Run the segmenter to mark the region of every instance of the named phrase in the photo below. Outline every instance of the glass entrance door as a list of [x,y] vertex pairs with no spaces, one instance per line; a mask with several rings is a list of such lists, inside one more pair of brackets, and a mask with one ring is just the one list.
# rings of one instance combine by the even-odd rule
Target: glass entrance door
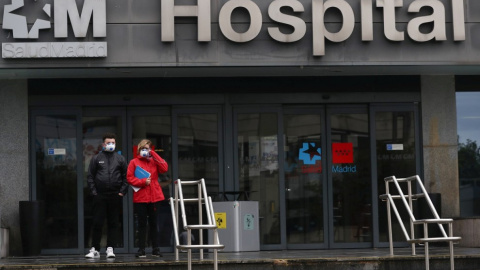
[[[385,189],[384,178],[389,176],[406,177],[414,175],[421,175],[420,171],[419,150],[418,144],[419,138],[419,124],[417,110],[417,105],[411,104],[409,105],[381,105],[373,106],[372,111],[375,140],[374,144],[375,148],[374,164],[376,168],[376,174],[377,184],[373,187],[378,190],[376,194],[385,194]],[[387,214],[386,203],[380,201],[378,205],[378,210],[374,211],[378,213],[378,236],[379,246],[388,246],[388,237]],[[392,218],[393,240],[397,242],[404,241],[403,234],[396,219]],[[404,225],[408,228],[408,220]],[[414,192],[417,187],[413,186]],[[402,216],[407,214],[405,211]],[[396,192],[391,189],[390,192]]]
[[285,243],[287,249],[324,248],[341,248],[386,246],[386,206],[378,200],[378,195],[384,193],[384,185],[383,178],[392,175],[406,176],[419,174],[418,122],[415,104],[397,105],[345,106],[341,105],[309,108],[301,107],[286,107],[280,116],[283,120],[284,155],[283,173],[284,179],[280,178],[280,187],[285,182],[285,222],[280,225],[285,234]]
[[[84,108],[82,118],[84,174],[84,184],[85,188],[84,197],[84,222],[85,226],[84,241],[85,248],[89,248],[91,241],[91,221],[92,215],[91,194],[86,187],[86,175],[90,159],[101,150],[102,136],[105,132],[111,132],[116,134],[116,151],[125,157],[128,162],[136,156],[137,144],[143,139],[148,139],[152,141],[154,150],[171,165],[172,139],[171,133],[172,129],[170,108],[138,107],[111,107],[109,108]],[[119,217],[121,232],[115,252],[122,253],[133,253],[138,249],[137,224],[138,224],[132,203],[133,191],[129,188],[129,192],[123,202],[123,208]],[[161,204],[161,216],[157,222],[161,233],[158,235],[162,252],[170,251],[172,246],[171,239],[172,231],[170,210],[167,202]],[[170,197],[171,181],[171,166],[168,172],[159,177],[166,198]],[[104,228],[101,246],[104,247],[106,242],[106,228]]]
[[372,228],[372,179],[371,175],[369,114],[366,106],[320,106],[311,108],[283,108],[284,150],[285,213],[286,219],[285,228],[287,248],[313,248],[352,247],[371,246],[373,237]]
[[[392,175],[407,176],[419,174],[418,117],[416,105],[386,105],[344,106],[340,105],[310,106],[240,106],[231,108],[232,116],[224,118],[222,106],[206,106],[75,108],[58,110],[38,109],[32,110],[32,199],[46,201],[46,222],[45,234],[49,236],[44,245],[43,254],[83,253],[89,248],[91,241],[91,201],[86,182],[86,174],[90,158],[101,149],[101,138],[104,132],[117,133],[117,150],[129,161],[134,157],[135,147],[140,140],[146,138],[152,140],[156,151],[169,163],[169,171],[161,177],[166,197],[171,197],[172,185],[169,180],[181,179],[185,180],[205,178],[209,194],[242,194],[237,199],[247,199],[259,202],[260,240],[262,250],[279,249],[356,248],[386,245],[385,207],[377,197],[384,192],[383,178]],[[124,202],[118,221],[122,231],[116,249],[118,253],[134,253],[137,248],[136,223],[131,190]],[[159,223],[161,227],[160,241],[162,252],[173,252],[171,214],[166,204]],[[224,159],[236,160],[231,174],[230,167]],[[224,141],[231,141],[232,148],[224,147]],[[191,217],[196,216],[194,208],[188,210]],[[185,195],[192,191],[185,189]]]
[[369,119],[369,114],[366,106],[352,106],[346,107],[339,106],[327,108],[327,134],[328,140],[327,155],[328,159],[329,219],[330,236],[329,247],[353,247],[372,246],[373,233],[372,228],[372,191],[371,158]]
[[249,108],[237,108],[234,115],[238,165],[239,191],[251,194],[249,199],[259,201],[260,227],[260,241],[262,249],[295,249],[372,246],[372,190],[370,132],[368,106],[347,106],[285,107],[281,108],[273,107],[256,110]]
[[283,205],[283,195],[280,191],[284,189],[280,179],[281,176],[279,162],[283,146],[279,140],[279,113],[280,111],[278,107],[271,107],[258,110],[251,108],[236,108],[234,114],[234,125],[235,143],[236,146],[235,153],[238,162],[234,173],[238,176],[238,182],[236,182],[237,191],[243,192],[245,199],[253,201],[258,201],[259,209],[260,243],[261,249],[278,249],[284,247],[285,237],[284,228],[285,217],[282,213]]
[[287,248],[325,248],[325,224],[327,211],[324,211],[324,207],[327,203],[326,185],[325,156],[325,140],[323,107],[316,108],[284,109],[283,121],[285,144],[284,150],[285,156],[284,169],[286,221],[286,234]]
[[[83,200],[84,214],[83,218],[84,222],[84,227],[83,248],[88,249],[91,247],[93,230],[92,226],[93,218],[93,204],[94,198],[88,187],[87,180],[88,171],[91,159],[102,150],[102,136],[107,132],[116,134],[116,152],[124,157],[128,162],[128,152],[126,140],[126,111],[124,107],[117,107],[113,108],[84,108],[82,115],[82,134],[83,156],[83,176],[82,180],[83,184]],[[117,246],[113,247],[117,253],[128,252],[127,239],[128,226],[127,196],[123,200],[123,206],[118,218],[119,233],[116,240]],[[107,223],[105,220],[102,232],[102,236],[100,244],[102,254],[106,248],[107,234]]]
[[81,143],[77,127],[80,120],[80,111],[74,108],[69,110],[65,110],[60,113],[53,110],[33,110],[32,115],[31,157],[32,171],[32,200],[44,201],[44,221],[43,240],[42,247],[47,255],[60,252],[79,253],[82,241],[82,224],[79,220],[79,214],[83,208],[78,204],[83,188],[81,182],[77,180],[81,174],[81,160],[79,156],[81,149]]
[[[173,109],[173,164],[174,168],[173,175],[173,179],[180,179],[184,181],[204,179],[209,197],[223,189],[223,183],[220,178],[223,177],[223,159],[222,155],[223,147],[222,118],[221,107],[210,106],[208,107],[177,107]],[[198,205],[194,203],[186,204],[185,207],[188,224],[199,224],[198,220],[199,212]],[[203,230],[203,234],[199,234],[199,230],[193,230],[192,244],[205,243],[208,241],[208,230]],[[191,186],[187,186],[183,187],[183,198],[196,198],[198,195],[195,187]],[[203,217],[204,223],[207,217]]]
[[[172,240],[173,229],[171,215],[170,206],[167,200],[172,195],[172,122],[171,111],[169,107],[145,108],[128,107],[127,112],[128,142],[129,161],[136,156],[138,143],[144,139],[148,139],[153,142],[151,148],[169,164],[169,170],[164,174],[159,176],[160,185],[166,199],[160,203],[159,214],[157,221],[158,231],[159,229],[158,239],[160,246],[161,252],[171,252],[173,247]],[[128,217],[129,226],[128,237],[130,254],[138,250],[138,231],[137,227],[138,223],[137,215],[134,210],[133,203],[133,191],[129,192],[128,208],[129,218]],[[150,252],[151,246],[150,240],[147,243],[147,252]]]

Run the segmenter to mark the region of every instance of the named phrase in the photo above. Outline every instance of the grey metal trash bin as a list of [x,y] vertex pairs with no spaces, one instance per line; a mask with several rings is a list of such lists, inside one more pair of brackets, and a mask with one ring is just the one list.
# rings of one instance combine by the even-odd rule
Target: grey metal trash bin
[[20,230],[22,239],[22,243],[23,251],[24,256],[33,256],[40,255],[41,251],[44,231],[44,224],[45,218],[44,209],[45,209],[43,201],[19,201],[20,223]]
[[[258,201],[227,201],[225,202],[213,202],[213,206],[218,227],[218,231],[220,242],[226,247],[219,252],[259,251],[260,250],[259,227]],[[213,243],[213,237],[211,233],[209,236],[209,243]]]
[[0,228],[0,258],[5,258],[9,256],[9,229],[7,228]]

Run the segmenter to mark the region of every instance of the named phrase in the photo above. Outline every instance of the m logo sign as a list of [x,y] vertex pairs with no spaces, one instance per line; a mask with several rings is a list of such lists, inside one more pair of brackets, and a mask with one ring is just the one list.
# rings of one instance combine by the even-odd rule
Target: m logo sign
[[[75,38],[86,38],[91,20],[93,25],[93,38],[102,38],[106,37],[106,0],[85,0],[81,13],[75,0],[53,0],[53,10],[54,14],[52,14],[52,5],[41,1],[27,0],[27,7],[24,0],[12,0],[11,4],[4,6],[3,29],[11,30],[13,39],[25,39],[34,40],[39,38],[39,34],[41,30],[47,31],[53,27],[51,21],[44,18],[54,18],[54,38],[68,38],[68,26],[70,21],[73,32]],[[21,43],[2,43],[2,58],[55,58],[78,57],[107,57],[107,42],[23,42]],[[20,14],[20,9],[32,8],[39,11],[35,14],[36,18],[29,18]],[[32,19],[33,23],[32,27],[28,29],[28,19]],[[44,5],[38,7],[35,5]]]
[[332,143],[332,159],[333,164],[353,163],[353,144],[351,143]]

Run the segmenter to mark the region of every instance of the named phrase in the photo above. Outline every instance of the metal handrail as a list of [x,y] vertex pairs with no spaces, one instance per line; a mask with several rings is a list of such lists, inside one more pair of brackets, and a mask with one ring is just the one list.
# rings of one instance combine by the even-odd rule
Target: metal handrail
[[[425,247],[425,257],[426,269],[429,270],[429,255],[428,250],[429,246],[429,242],[449,242],[450,254],[450,268],[454,270],[453,243],[455,241],[459,241],[462,237],[453,237],[453,226],[452,228],[453,219],[440,218],[419,176],[415,175],[407,178],[396,178],[395,176],[385,177],[386,194],[380,195],[380,199],[387,201],[387,212],[389,237],[390,255],[393,256],[393,240],[392,233],[391,210],[392,208],[406,239],[411,245],[412,251],[412,255],[415,255],[415,243],[424,243]],[[419,198],[424,197],[434,217],[430,219],[417,220],[413,214],[413,199]],[[396,199],[400,199],[404,205],[410,218],[410,236],[408,233],[394,201]],[[428,237],[428,224],[433,224],[435,223],[438,225],[442,234],[442,237]],[[415,238],[414,226],[419,224],[423,224],[424,232],[424,238]],[[412,194],[412,189],[411,182],[416,181],[422,192],[417,194]],[[391,195],[389,189],[389,183],[394,183],[399,195]],[[407,183],[407,195],[405,195],[399,183]],[[447,234],[442,224],[448,224],[449,233]]]
[[[175,240],[176,242],[175,257],[178,262],[179,258],[179,249],[186,249],[188,253],[188,270],[191,270],[192,255],[191,250],[194,249],[200,249],[200,260],[203,260],[203,249],[213,249],[214,255],[214,269],[218,270],[218,249],[223,249],[225,245],[221,245],[219,239],[217,229],[217,225],[214,218],[214,212],[211,197],[208,196],[204,179],[192,181],[181,181],[179,178],[175,183],[175,198],[170,198],[170,202],[172,215],[172,219],[174,226]],[[199,224],[191,225],[187,224],[187,218],[185,208],[185,202],[198,202],[199,216]],[[183,193],[182,185],[197,185],[197,198],[184,198]],[[179,226],[178,222],[179,210],[180,209],[183,224],[183,228],[187,233],[187,243],[181,244],[180,243],[178,228]],[[203,244],[203,229],[208,229],[213,230],[213,244]],[[196,229],[199,230],[199,245],[192,245],[192,229]],[[207,223],[203,225],[203,218],[202,205],[205,205],[205,209],[207,218]]]

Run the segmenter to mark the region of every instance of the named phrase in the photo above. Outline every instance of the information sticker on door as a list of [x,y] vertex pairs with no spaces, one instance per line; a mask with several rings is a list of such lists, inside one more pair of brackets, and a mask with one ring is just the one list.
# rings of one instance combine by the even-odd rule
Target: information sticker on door
[[400,151],[404,150],[404,148],[403,144],[387,144],[387,150],[390,151]]
[[215,213],[215,218],[217,226],[220,229],[226,229],[227,227],[226,213],[224,212],[218,212],[220,213]]
[[254,216],[251,214],[245,214],[244,219],[244,230],[254,230]]
[[64,148],[49,148],[48,151],[48,155],[66,155],[66,149]]

